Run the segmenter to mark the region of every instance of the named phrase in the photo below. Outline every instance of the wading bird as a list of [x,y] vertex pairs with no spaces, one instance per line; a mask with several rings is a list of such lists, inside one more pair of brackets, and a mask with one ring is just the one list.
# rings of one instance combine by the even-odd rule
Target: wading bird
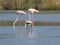
[[[20,14],[20,19],[21,19],[21,15],[23,15],[27,13],[23,11],[18,11],[16,12]],[[13,23],[13,27],[15,30],[15,24],[18,20],[18,18],[19,16],[17,15],[16,19]],[[20,24],[21,24],[21,23],[20,22]]]
[[34,16],[32,15],[36,12],[37,14],[39,11],[35,9],[31,8],[27,10],[29,11],[28,12],[29,20],[26,20],[25,23],[25,27],[27,31],[28,33],[28,31],[27,27],[30,26],[31,28],[29,31],[32,33],[34,26],[33,28],[34,24]]

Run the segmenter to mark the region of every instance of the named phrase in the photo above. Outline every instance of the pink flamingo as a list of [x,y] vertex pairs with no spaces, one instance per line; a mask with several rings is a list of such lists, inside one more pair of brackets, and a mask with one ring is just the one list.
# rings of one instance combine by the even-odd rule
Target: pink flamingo
[[[16,12],[20,14],[20,19],[21,19],[21,15],[23,15],[27,13],[23,11],[18,11]],[[15,30],[15,24],[18,20],[18,18],[19,16],[17,16],[15,21],[13,23],[13,27]],[[21,24],[21,23],[20,22],[20,24]]]
[[31,33],[32,33],[34,26],[33,28],[34,24],[34,19],[33,15],[36,11],[37,14],[39,11],[35,9],[32,8],[28,9],[29,20],[26,20],[25,23],[25,28],[27,28],[30,24],[32,28]]

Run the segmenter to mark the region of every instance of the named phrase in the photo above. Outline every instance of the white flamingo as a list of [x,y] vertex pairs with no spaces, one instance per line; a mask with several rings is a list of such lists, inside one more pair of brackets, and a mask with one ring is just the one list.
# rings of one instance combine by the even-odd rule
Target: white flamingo
[[[20,14],[20,16],[21,18],[21,15],[26,14],[26,12],[22,11],[18,11],[16,12]],[[15,24],[18,20],[18,18],[19,16],[17,16],[15,21],[13,23],[13,27],[15,30]]]
[[[35,9],[31,8],[27,10],[29,11],[28,12],[29,20],[26,20],[25,23],[25,27],[26,29],[28,25],[31,25],[32,29],[34,24],[34,19],[33,15],[36,11],[38,14],[39,11]],[[32,31],[32,30],[31,29],[31,31]]]

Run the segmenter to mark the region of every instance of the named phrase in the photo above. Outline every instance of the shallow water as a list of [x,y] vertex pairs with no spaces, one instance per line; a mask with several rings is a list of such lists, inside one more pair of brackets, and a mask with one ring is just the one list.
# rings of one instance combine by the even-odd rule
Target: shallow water
[[[59,18],[60,20],[60,14],[34,14],[34,21],[38,21],[42,22],[40,21],[49,22],[60,22]],[[13,13],[9,14],[11,13],[3,13],[1,14],[0,15],[0,20],[15,20],[18,15],[19,14]],[[21,19],[24,21],[29,19],[28,16],[29,15],[22,15],[20,19],[19,17],[19,21]]]
[[[24,26],[16,26],[16,28],[14,30],[12,26],[0,26],[0,44],[3,45],[60,45],[60,26],[34,26],[34,30],[32,34],[28,33],[30,34],[27,34],[25,29]],[[4,35],[5,35],[5,36],[4,37]],[[1,39],[1,37],[2,37],[2,38]]]

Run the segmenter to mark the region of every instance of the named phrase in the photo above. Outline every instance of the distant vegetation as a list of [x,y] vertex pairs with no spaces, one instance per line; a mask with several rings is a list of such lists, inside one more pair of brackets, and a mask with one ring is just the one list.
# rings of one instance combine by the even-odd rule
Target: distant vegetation
[[20,10],[25,10],[29,8],[44,9],[51,10],[53,10],[60,9],[60,0],[0,0],[0,10],[17,10],[22,9]]

